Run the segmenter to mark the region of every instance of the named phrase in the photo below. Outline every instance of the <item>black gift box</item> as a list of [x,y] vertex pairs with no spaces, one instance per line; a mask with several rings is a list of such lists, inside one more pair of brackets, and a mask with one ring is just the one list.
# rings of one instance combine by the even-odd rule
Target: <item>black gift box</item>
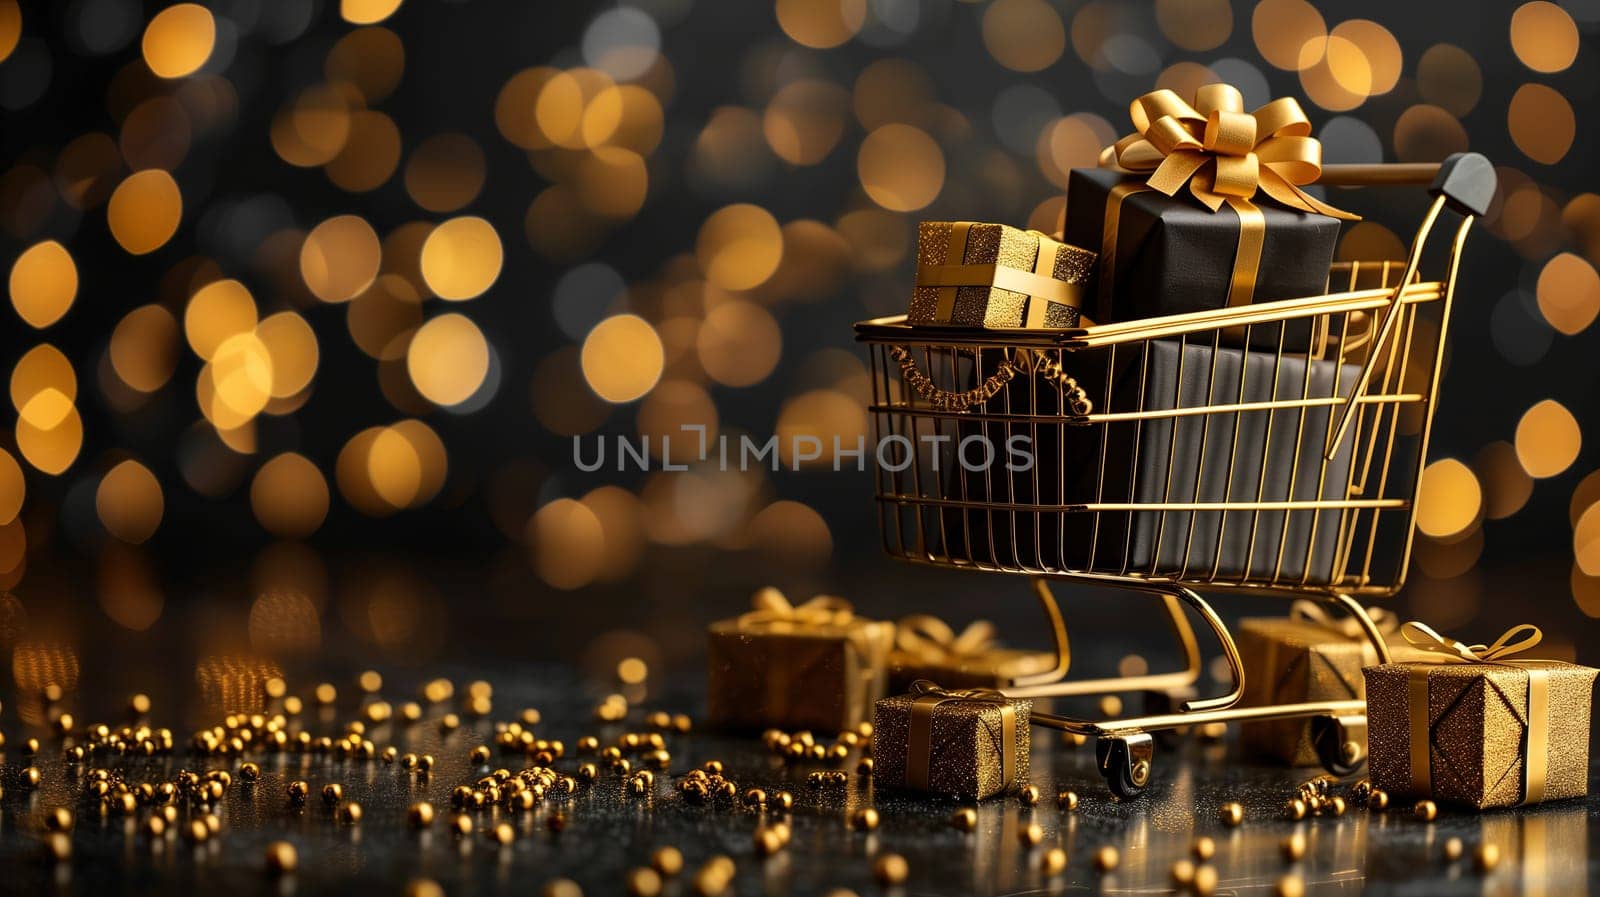
[[[1347,436],[1333,459],[1322,465],[1331,405],[1307,409],[1270,409],[1084,424],[961,423],[961,433],[982,434],[998,446],[1017,434],[1031,438],[1034,468],[1026,472],[956,470],[947,488],[967,496],[990,495],[995,502],[1040,510],[956,510],[944,515],[945,545],[949,553],[1000,566],[1260,581],[1266,579],[1323,584],[1332,581],[1341,510],[1074,511],[1049,509],[1085,504],[1232,503],[1346,499],[1350,480],[1353,439]],[[1125,346],[1068,354],[1062,361],[1094,400],[1096,412],[1122,413],[1350,395],[1360,367],[1256,350],[1154,339]],[[1060,413],[1060,391],[1037,376],[1017,376],[984,409],[1051,416]]]
[[[1064,236],[1065,242],[1101,252],[1102,260],[1111,256],[1115,270],[1108,273],[1102,263],[1095,294],[1083,310],[1094,322],[1109,323],[1221,308],[1227,306],[1240,230],[1238,215],[1227,206],[1214,213],[1184,191],[1174,198],[1150,189],[1127,195],[1121,203],[1114,252],[1105,247],[1105,213],[1110,190],[1133,176],[1109,169],[1073,169],[1069,176]],[[1325,294],[1341,222],[1331,217],[1287,209],[1258,194],[1255,202],[1265,219],[1264,240],[1252,298],[1253,303]],[[1302,351],[1310,344],[1310,318],[1286,329],[1285,348]],[[1252,344],[1259,345],[1269,336],[1275,344],[1278,326],[1272,325],[1270,334],[1252,335]]]

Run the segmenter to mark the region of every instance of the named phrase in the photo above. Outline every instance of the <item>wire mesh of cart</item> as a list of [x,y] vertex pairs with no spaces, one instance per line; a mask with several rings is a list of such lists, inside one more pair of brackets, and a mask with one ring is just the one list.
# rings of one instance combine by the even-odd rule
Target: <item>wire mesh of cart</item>
[[[1457,275],[1471,219],[1485,212],[1495,188],[1495,170],[1480,154],[1457,154],[1439,164],[1326,166],[1320,182],[1332,186],[1430,185],[1433,197],[1405,259],[1336,263],[1325,295],[1063,330],[987,330],[907,324],[903,316],[861,322],[855,329],[871,355],[876,497],[884,549],[893,557],[922,565],[1028,576],[1055,637],[1055,668],[1012,681],[1007,695],[1038,697],[1144,692],[1145,716],[1090,720],[1036,711],[1032,722],[1096,741],[1100,770],[1114,794],[1133,798],[1150,783],[1156,735],[1212,723],[1308,717],[1320,761],[1333,773],[1348,775],[1364,763],[1365,706],[1361,700],[1240,707],[1245,675],[1230,631],[1196,590],[1317,598],[1355,619],[1383,662],[1389,650],[1360,602],[1394,595],[1405,582]],[[1121,587],[1158,596],[1184,661],[1177,671],[1099,680],[1067,680],[1071,651],[1052,579]],[[1219,644],[1232,681],[1224,695],[1194,697],[1204,665],[1190,614],[1200,617]],[[1447,208],[1457,224],[1442,253],[1429,245]],[[1424,255],[1440,270],[1425,277]]]

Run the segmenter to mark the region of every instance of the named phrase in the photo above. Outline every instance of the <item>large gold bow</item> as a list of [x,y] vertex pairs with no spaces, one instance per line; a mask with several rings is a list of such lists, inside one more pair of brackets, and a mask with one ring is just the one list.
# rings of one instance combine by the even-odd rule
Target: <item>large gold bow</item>
[[[1364,633],[1356,618],[1348,615],[1338,616],[1329,613],[1322,603],[1306,599],[1298,599],[1291,604],[1290,617],[1294,621],[1317,625],[1351,639],[1363,637]],[[1372,606],[1366,609],[1367,615],[1381,634],[1392,634],[1399,629],[1399,620],[1393,613],[1382,607]]]
[[846,600],[837,596],[819,595],[799,605],[792,604],[780,590],[769,586],[760,589],[752,597],[753,610],[745,613],[738,618],[739,625],[841,626],[851,623],[853,617],[853,606]]
[[907,787],[928,791],[931,779],[933,711],[936,707],[946,702],[972,702],[996,705],[1001,708],[1001,724],[997,748],[1001,755],[1002,788],[1010,788],[1016,773],[1016,710],[1010,699],[997,690],[985,688],[947,690],[928,680],[916,680],[911,687],[911,693],[916,696],[912,705],[907,737],[906,780]]
[[919,614],[906,617],[899,622],[896,635],[896,645],[901,650],[914,655],[924,662],[932,663],[976,657],[996,648],[995,627],[987,620],[977,620],[968,625],[959,635],[944,621],[933,615]]
[[[1468,645],[1441,635],[1421,622],[1410,621],[1401,626],[1401,634],[1413,646],[1432,655],[1437,655],[1446,662],[1458,662],[1484,664],[1504,663],[1509,658],[1535,647],[1542,639],[1542,631],[1536,626],[1524,623],[1508,629],[1491,645],[1478,644]],[[1544,661],[1523,660],[1518,663],[1539,663]]]
[[1301,185],[1313,183],[1321,174],[1321,146],[1311,135],[1310,121],[1293,97],[1275,99],[1251,113],[1244,112],[1242,94],[1232,85],[1216,83],[1199,87],[1192,107],[1170,89],[1153,90],[1132,102],[1129,114],[1137,131],[1116,142],[1101,159],[1133,173],[1151,172],[1145,182],[1153,189],[1173,197],[1187,183],[1192,194],[1214,212],[1224,204],[1250,200],[1259,191],[1288,208],[1353,221],[1360,217],[1333,207],[1302,190]]

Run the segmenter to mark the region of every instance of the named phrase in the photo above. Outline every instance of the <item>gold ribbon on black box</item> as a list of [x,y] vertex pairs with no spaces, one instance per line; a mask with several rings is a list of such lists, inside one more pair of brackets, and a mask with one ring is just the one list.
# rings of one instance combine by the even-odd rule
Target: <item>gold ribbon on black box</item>
[[1443,636],[1421,623],[1409,622],[1400,627],[1403,637],[1424,660],[1370,667],[1365,671],[1368,696],[1370,767],[1373,785],[1392,792],[1465,804],[1479,808],[1528,805],[1587,794],[1589,720],[1595,669],[1554,660],[1516,657],[1540,644],[1542,632],[1530,623],[1513,627],[1491,644],[1469,644]]
[[1216,83],[1199,87],[1192,105],[1167,88],[1141,95],[1129,107],[1135,130],[1102,152],[1099,165],[1142,177],[1128,180],[1113,189],[1106,203],[1100,259],[1100,289],[1109,290],[1114,277],[1120,204],[1131,193],[1150,189],[1174,197],[1187,185],[1190,193],[1214,213],[1226,205],[1239,217],[1240,229],[1227,305],[1248,305],[1253,297],[1267,223],[1253,200],[1260,194],[1289,209],[1353,221],[1360,217],[1329,205],[1301,189],[1321,174],[1321,146],[1311,135],[1310,121],[1293,97],[1275,99],[1252,112],[1244,112],[1242,93],[1230,84]]
[[991,689],[973,689],[947,690],[928,680],[919,680],[912,685],[911,692],[915,697],[912,703],[907,739],[906,784],[910,789],[929,790],[933,747],[932,735],[934,711],[940,705],[953,702],[991,704],[1000,708],[1001,723],[998,742],[1001,766],[1001,790],[1009,789],[1016,779],[1015,754],[1016,711],[1011,701],[1001,692]]
[[1083,292],[1094,274],[1095,252],[1066,244],[1037,231],[1026,231],[1000,224],[964,221],[923,221],[918,229],[918,267],[907,320],[914,324],[951,324],[999,329],[1022,328],[1065,328],[1079,326]]

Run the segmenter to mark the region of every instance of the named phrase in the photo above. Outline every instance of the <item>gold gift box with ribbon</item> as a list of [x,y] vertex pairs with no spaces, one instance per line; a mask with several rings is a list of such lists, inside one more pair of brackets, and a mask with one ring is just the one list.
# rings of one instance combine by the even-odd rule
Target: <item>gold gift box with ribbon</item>
[[1426,662],[1393,663],[1366,668],[1370,780],[1374,786],[1406,800],[1423,798],[1480,809],[1536,804],[1587,795],[1590,716],[1595,669],[1556,661],[1515,657],[1537,645],[1543,634],[1527,623],[1513,628],[1491,645],[1468,645],[1442,636],[1421,623],[1404,624],[1401,635],[1430,659]]
[[1010,791],[1027,781],[1030,750],[1029,721],[1033,703],[1027,700],[1013,700],[992,689],[946,689],[928,680],[914,682],[910,693],[877,700],[873,718],[874,781],[881,786],[975,800]]
[[1019,328],[1066,328],[1079,326],[1082,298],[1093,276],[1096,253],[1063,243],[1041,233],[992,223],[924,221],[919,225],[917,274],[908,316],[909,323],[955,325],[996,329]]
[[892,623],[865,619],[855,614],[849,602],[833,596],[818,596],[798,605],[791,604],[779,590],[768,587],[753,596],[753,609],[737,618],[716,622],[708,628],[708,720],[715,726],[732,729],[778,728],[834,733],[850,729],[870,717],[874,701],[884,693],[885,669],[895,630]]
[[[1260,706],[1328,701],[1361,700],[1365,695],[1362,668],[1378,662],[1376,651],[1353,618],[1333,616],[1318,602],[1302,599],[1292,603],[1289,617],[1243,618],[1236,629],[1236,639],[1246,674],[1241,706]],[[1293,766],[1316,766],[1321,762],[1312,743],[1309,722],[1302,717],[1241,724],[1241,746],[1247,755]],[[1400,622],[1384,608],[1368,608],[1368,614],[1386,637],[1397,635]],[[1391,653],[1410,660],[1415,654],[1389,638]]]
[[895,648],[889,660],[888,687],[891,693],[906,692],[917,680],[930,680],[950,688],[1005,688],[1016,678],[1048,671],[1055,666],[1054,653],[1004,648],[998,645],[993,624],[985,620],[974,621],[959,633],[938,617],[923,614],[906,617],[897,624]]

